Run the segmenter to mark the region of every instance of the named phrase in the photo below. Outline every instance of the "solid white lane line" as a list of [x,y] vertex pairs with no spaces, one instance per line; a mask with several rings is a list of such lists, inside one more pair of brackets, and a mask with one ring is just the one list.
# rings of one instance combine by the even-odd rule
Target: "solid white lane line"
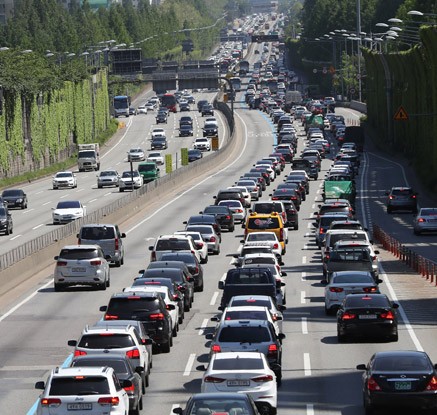
[[307,258],[308,257],[304,256],[302,258],[302,264],[306,264],[307,260]]
[[30,212],[36,210],[33,208],[29,209],[28,209],[23,212],[22,213],[22,214],[26,214]]
[[308,328],[307,319],[306,317],[302,317],[302,333],[304,334],[308,334]]
[[38,229],[38,228],[43,226],[45,224],[40,224],[32,228],[33,230]]
[[107,192],[109,193],[104,194],[104,196],[108,196],[112,194],[112,192]]
[[220,292],[215,291],[213,295],[210,302],[210,305],[215,305],[215,303],[218,297],[219,293]]
[[204,333],[205,328],[207,327],[209,319],[208,321],[208,319],[204,319],[202,323],[198,333],[199,335],[203,335]]
[[304,375],[307,376],[311,376],[311,369],[310,354],[308,353],[304,353],[304,357],[303,355],[304,361]]
[[80,189],[76,189],[76,193],[81,192],[85,190],[84,188],[78,188]]
[[301,304],[305,304],[306,302],[306,295],[305,291],[301,291]]
[[98,200],[99,199],[93,199],[89,201],[88,202],[88,203],[92,203]]
[[305,281],[306,279],[306,272],[302,272],[301,277],[301,281]]
[[15,236],[9,239],[11,240],[11,241],[16,239],[22,236],[23,235],[19,234]]
[[41,205],[43,206],[47,205],[53,202],[51,201],[49,201],[44,203]]
[[306,407],[306,415],[314,415],[314,405],[312,404],[307,404]]
[[67,194],[60,197],[60,199],[62,199],[70,196],[68,195],[70,194]]
[[189,356],[185,369],[183,376],[189,376],[197,354],[193,353]]

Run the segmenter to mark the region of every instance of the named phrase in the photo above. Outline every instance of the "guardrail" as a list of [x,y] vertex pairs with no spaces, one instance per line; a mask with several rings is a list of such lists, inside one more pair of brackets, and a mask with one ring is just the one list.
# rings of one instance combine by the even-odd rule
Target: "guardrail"
[[373,225],[373,238],[383,246],[383,248],[390,252],[397,258],[422,276],[437,286],[437,263],[434,262],[426,258],[409,248],[405,246],[399,241],[388,234],[377,225]]

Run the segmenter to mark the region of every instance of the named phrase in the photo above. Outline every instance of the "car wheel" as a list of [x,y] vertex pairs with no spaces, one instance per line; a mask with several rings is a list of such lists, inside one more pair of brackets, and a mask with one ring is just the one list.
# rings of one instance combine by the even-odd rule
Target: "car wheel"
[[141,411],[143,408],[143,402],[142,397],[143,399],[142,395],[139,399],[138,406]]
[[392,213],[392,209],[389,207],[387,207],[387,214],[391,214]]
[[188,302],[190,303],[184,305],[184,311],[188,312],[189,310],[190,312],[190,306],[191,302]]
[[421,232],[415,229],[414,230],[414,234],[418,236],[421,235]]
[[178,328],[178,324],[176,324],[172,331],[172,337],[177,337]]
[[343,334],[339,334],[341,333],[337,332],[338,343],[344,343],[347,339],[347,337]]
[[204,290],[204,285],[203,278],[201,284],[198,288],[198,291],[201,292],[205,291]]
[[375,413],[375,409],[374,406],[367,402],[365,398],[364,399],[364,404],[363,402],[364,410],[366,415],[373,415]]
[[206,257],[202,259],[201,263],[204,264],[208,263],[208,256],[206,256]]
[[98,189],[101,189],[103,187],[100,185],[98,185]]
[[117,267],[121,267],[121,260],[117,261],[115,263],[116,268]]
[[142,394],[145,394],[146,392],[146,388],[148,384],[148,375],[145,374],[145,369],[142,373],[141,380],[141,386]]
[[120,261],[120,264],[123,265],[124,265],[124,256],[123,256]]
[[165,353],[169,353],[170,351],[171,345],[170,347],[170,342],[168,342],[164,344],[161,347],[161,352]]
[[105,284],[108,289],[110,286],[110,276],[108,275],[106,282],[106,284]]
[[235,226],[233,226],[229,228],[229,232],[234,232],[235,228]]
[[124,192],[124,189],[120,188],[119,187],[119,192]]
[[220,245],[215,252],[216,255],[219,255],[220,253]]
[[8,226],[5,230],[5,235],[9,235],[10,233],[10,229]]
[[137,407],[133,409],[130,409],[129,411],[129,415],[140,415],[140,412],[139,403],[138,401]]
[[393,342],[397,342],[398,340],[398,333],[396,330],[396,333],[391,335],[390,337],[390,341]]
[[106,290],[106,281],[102,283],[96,285],[98,291],[99,290],[104,290],[102,291]]

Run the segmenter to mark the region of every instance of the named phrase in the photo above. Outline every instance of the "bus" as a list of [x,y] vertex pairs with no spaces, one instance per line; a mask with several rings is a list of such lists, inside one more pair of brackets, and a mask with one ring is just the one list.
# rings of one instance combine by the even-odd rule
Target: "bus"
[[175,95],[171,93],[165,93],[161,98],[161,105],[166,108],[171,112],[176,113],[177,111],[177,101]]
[[237,92],[241,91],[241,81],[240,77],[231,77],[229,80],[233,87],[233,89],[236,93]]
[[129,117],[129,109],[130,103],[131,101],[129,96],[115,96],[113,99],[114,117],[118,117],[122,116]]

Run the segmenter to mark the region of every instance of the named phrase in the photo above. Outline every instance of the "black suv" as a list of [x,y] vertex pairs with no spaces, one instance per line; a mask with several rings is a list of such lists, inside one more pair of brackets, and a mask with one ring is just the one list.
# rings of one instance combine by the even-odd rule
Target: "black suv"
[[105,312],[104,320],[112,320],[116,319],[125,320],[137,320],[143,323],[148,335],[155,343],[154,348],[163,352],[168,353],[173,343],[171,318],[168,310],[175,306],[170,304],[166,305],[162,297],[155,293],[129,292],[115,294],[111,297],[107,306],[101,306],[100,311]]
[[197,102],[197,106],[198,112],[201,112],[204,105],[206,105],[210,103],[206,100],[200,100]]
[[234,219],[231,209],[227,206],[210,205],[210,206],[205,207],[203,211],[199,212],[201,214],[205,214],[214,215],[217,219],[222,229],[224,228],[231,232],[233,232],[235,228]]
[[8,207],[2,206],[0,204],[0,232],[4,232],[6,236],[13,233],[13,224],[12,217],[7,208]]
[[179,121],[179,126],[181,127],[183,125],[188,125],[193,126],[193,120],[191,116],[182,116]]
[[210,115],[213,116],[214,114],[214,109],[212,105],[210,104],[205,104],[207,105],[203,105],[203,107],[201,109],[201,113],[202,117],[206,115]]
[[163,123],[167,123],[167,119],[168,119],[167,113],[163,111],[159,111],[156,116],[156,124]]
[[387,202],[387,213],[391,213],[396,210],[408,210],[417,213],[417,193],[413,191],[412,187],[393,187],[390,192],[386,193],[388,197]]
[[24,191],[20,189],[7,189],[2,192],[2,197],[4,204],[8,206],[9,208],[13,207],[17,207],[22,209],[26,209],[28,204],[27,197]]

